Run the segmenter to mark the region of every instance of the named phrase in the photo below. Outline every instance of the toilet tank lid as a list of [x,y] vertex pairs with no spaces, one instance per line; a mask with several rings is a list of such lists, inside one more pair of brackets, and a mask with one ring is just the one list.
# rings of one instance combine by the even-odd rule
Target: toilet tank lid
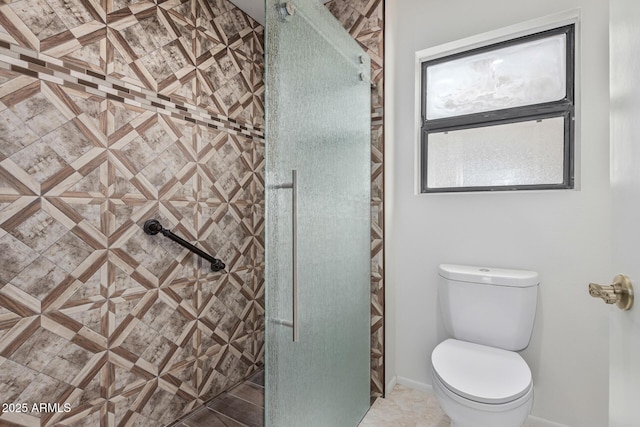
[[529,287],[539,285],[539,276],[537,272],[527,270],[507,269],[490,267],[457,265],[451,264],[440,264],[438,271],[440,276],[447,279],[452,280],[466,282],[487,284],[514,287]]

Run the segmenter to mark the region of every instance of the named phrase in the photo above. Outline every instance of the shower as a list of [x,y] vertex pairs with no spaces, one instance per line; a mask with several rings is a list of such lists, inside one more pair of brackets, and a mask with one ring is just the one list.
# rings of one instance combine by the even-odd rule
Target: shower
[[[39,0],[8,1],[0,7],[0,367],[0,401],[8,405],[0,415],[0,424],[82,426],[171,425],[265,368],[267,424],[284,426],[302,413],[314,416],[338,397],[344,407],[333,416],[358,420],[368,406],[370,390],[382,387],[370,377],[371,345],[381,345],[381,334],[370,344],[370,266],[373,254],[370,229],[370,58],[322,5],[306,1],[269,5],[267,29],[225,0],[66,2],[57,6]],[[265,49],[269,70],[265,82]],[[298,391],[311,391],[307,401]]]

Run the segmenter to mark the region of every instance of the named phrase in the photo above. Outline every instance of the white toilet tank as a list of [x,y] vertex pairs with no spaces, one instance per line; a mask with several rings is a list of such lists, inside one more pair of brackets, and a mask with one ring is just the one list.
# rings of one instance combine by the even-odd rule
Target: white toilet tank
[[535,317],[539,279],[538,273],[533,271],[504,269],[495,268],[443,264],[439,266],[438,281],[438,298],[446,329],[454,338],[475,343],[517,352],[527,347],[531,337]]

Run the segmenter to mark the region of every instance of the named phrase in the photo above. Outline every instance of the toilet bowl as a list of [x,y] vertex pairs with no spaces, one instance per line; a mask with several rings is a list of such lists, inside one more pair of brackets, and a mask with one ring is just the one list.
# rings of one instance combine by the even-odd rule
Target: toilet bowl
[[517,353],[453,339],[448,339],[437,346],[432,355],[433,387],[442,409],[451,419],[451,427],[520,427],[525,422],[533,404],[533,388],[530,370],[525,362]]
[[528,346],[534,323],[539,282],[538,273],[531,271],[443,264],[439,266],[438,299],[445,328],[451,337],[440,343],[432,352],[431,363],[434,390],[443,410],[451,419],[451,427],[521,427],[527,419],[533,404],[533,387],[531,371],[525,361],[517,352]]

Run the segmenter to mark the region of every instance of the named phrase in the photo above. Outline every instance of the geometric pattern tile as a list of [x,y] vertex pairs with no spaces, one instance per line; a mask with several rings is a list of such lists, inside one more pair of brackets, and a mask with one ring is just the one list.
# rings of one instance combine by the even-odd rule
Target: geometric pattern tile
[[[3,401],[56,403],[55,409],[0,414],[0,424],[77,426],[162,425],[180,417],[249,375],[264,361],[264,29],[226,0],[135,1],[115,0],[5,0],[0,6],[0,367],[0,395]],[[372,57],[373,79],[377,86],[372,95],[372,393],[381,391],[383,346],[382,161],[382,5],[381,1],[361,7],[340,4],[344,23]],[[141,224],[152,217],[208,252],[225,260],[226,272],[212,272],[202,260],[165,239],[143,234]]]
[[[23,0],[3,2],[0,8],[0,368],[0,395],[3,402],[51,403],[48,409],[0,414],[0,424],[26,426],[152,426],[169,424],[248,376],[264,362],[264,176],[262,28],[224,0],[213,4],[198,0],[167,2],[105,0],[96,2]],[[144,234],[141,224],[155,217],[166,227],[226,262],[225,272],[212,272],[206,263],[166,238]]]
[[371,58],[371,78],[372,82],[371,101],[371,118],[372,122],[371,133],[371,299],[371,395],[375,398],[384,394],[384,230],[384,119],[383,115],[384,71],[384,0],[363,1],[353,0],[331,0],[326,5],[330,11],[368,54]]
[[212,7],[206,0],[189,0],[185,2],[140,2],[118,9],[119,5],[114,3],[107,12],[106,53],[107,74],[128,82],[143,86],[156,92],[253,125],[262,125],[264,83],[262,77],[263,64],[262,27],[229,3],[221,2]]
[[7,0],[0,7],[0,41],[58,60],[61,67],[55,71],[72,70],[79,73],[86,71],[113,78],[123,87],[134,87],[168,100],[240,123],[254,127],[262,127],[264,123],[263,27],[225,0],[211,5],[207,0],[167,1],[130,1],[104,0],[99,2],[26,0],[14,1]]

